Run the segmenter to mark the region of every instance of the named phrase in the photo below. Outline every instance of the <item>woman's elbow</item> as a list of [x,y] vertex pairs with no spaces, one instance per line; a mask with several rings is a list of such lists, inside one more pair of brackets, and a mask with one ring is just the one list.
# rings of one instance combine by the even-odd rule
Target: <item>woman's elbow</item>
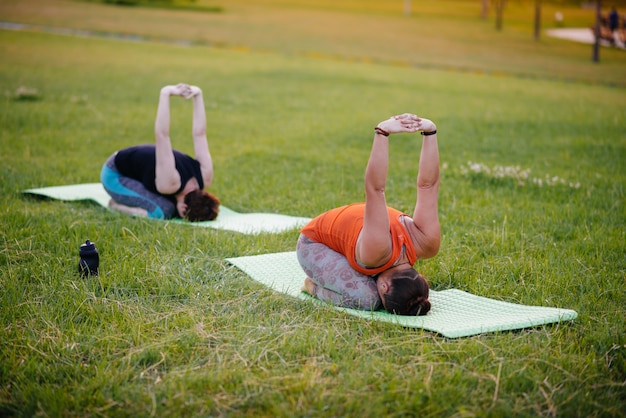
[[432,242],[428,248],[427,250],[429,259],[430,258],[435,256],[438,254],[440,247],[440,241],[438,238],[437,240]]
[[180,187],[180,180],[176,181],[175,179],[161,180],[156,179],[155,184],[157,191],[161,194],[167,195],[174,194]]
[[206,128],[204,127],[194,127],[193,130],[192,135],[194,139],[199,140],[206,140]]
[[434,236],[427,237],[424,241],[421,246],[422,258],[431,258],[437,255],[439,251],[441,242],[439,235],[432,235]]

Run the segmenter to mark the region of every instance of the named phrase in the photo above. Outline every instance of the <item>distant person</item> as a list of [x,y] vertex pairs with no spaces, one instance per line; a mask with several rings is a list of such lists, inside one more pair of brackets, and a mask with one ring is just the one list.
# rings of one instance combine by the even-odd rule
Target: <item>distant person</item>
[[610,31],[613,33],[619,28],[619,24],[620,18],[619,14],[615,7],[612,7],[608,17],[608,22]]
[[622,38],[622,33],[620,33],[620,16],[618,12],[615,7],[612,7],[611,11],[608,18],[609,27],[611,38],[611,43],[615,46],[620,48],[624,48],[624,42]]
[[[112,198],[109,204],[110,208],[127,214],[152,218],[167,219],[178,217],[194,221],[212,220],[216,218],[220,202],[217,197],[203,189],[211,185],[213,178],[213,166],[206,136],[206,117],[201,88],[180,83],[176,85],[169,85],[161,88],[155,124],[155,144],[137,145],[117,151],[107,159],[101,171],[101,181],[105,189]],[[169,130],[170,126],[170,96],[179,96],[193,101],[193,118],[192,129],[195,158],[172,149]]]
[[[440,245],[440,228],[438,216],[439,157],[435,123],[429,120],[406,113],[380,122],[376,127],[370,155],[365,172],[365,203],[357,203],[330,210],[316,217],[301,230],[296,249],[298,260],[307,276],[302,290],[317,298],[337,306],[366,310],[377,310],[383,307],[389,312],[401,315],[425,315],[431,308],[428,282],[412,267],[417,260],[436,256]],[[417,176],[417,201],[412,216],[387,206],[384,192],[388,173],[388,144],[390,134],[421,131],[423,138],[419,161],[419,172]]]

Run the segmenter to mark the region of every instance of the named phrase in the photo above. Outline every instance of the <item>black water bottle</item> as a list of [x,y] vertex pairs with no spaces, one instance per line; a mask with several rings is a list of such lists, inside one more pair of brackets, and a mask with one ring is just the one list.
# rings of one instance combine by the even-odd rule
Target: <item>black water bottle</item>
[[88,238],[85,243],[81,244],[79,253],[80,257],[79,265],[78,266],[79,272],[86,276],[89,275],[98,275],[99,255],[94,243],[93,244]]

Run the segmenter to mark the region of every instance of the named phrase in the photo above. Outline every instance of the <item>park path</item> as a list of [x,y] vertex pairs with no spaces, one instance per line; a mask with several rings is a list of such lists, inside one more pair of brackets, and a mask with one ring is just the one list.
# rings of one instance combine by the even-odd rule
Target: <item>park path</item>
[[564,28],[562,29],[550,29],[546,31],[546,35],[554,37],[588,44],[594,44],[594,38],[593,33],[590,28]]
[[[546,35],[554,37],[559,38],[587,44],[593,44],[595,40],[591,28],[564,28],[560,29],[550,29],[546,31]],[[601,38],[600,43],[601,46],[611,47],[612,45],[607,41]]]

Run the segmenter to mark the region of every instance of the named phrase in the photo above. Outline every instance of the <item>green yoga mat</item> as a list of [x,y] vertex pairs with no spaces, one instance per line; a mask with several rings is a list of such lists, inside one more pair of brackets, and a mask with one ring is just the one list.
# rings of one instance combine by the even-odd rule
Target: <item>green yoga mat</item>
[[[301,227],[310,221],[310,218],[290,216],[281,214],[265,213],[239,213],[221,205],[217,219],[213,221],[197,222],[189,222],[179,219],[170,220],[170,222],[177,222],[189,225],[216,229],[233,231],[246,234],[277,233]],[[59,200],[68,201],[89,200],[107,208],[110,197],[100,183],[80,184],[23,190],[23,194],[31,194]]]
[[[388,322],[407,327],[424,329],[435,332],[449,338],[456,338],[492,332],[518,329],[571,320],[577,318],[577,313],[572,310],[547,307],[521,305],[478,296],[456,289],[440,291],[430,291],[432,309],[426,316],[405,316],[393,315],[383,311],[370,312],[324,305],[363,318]],[[320,302],[301,291],[306,275],[299,265],[295,251],[262,255],[228,258],[229,262],[247,274],[253,279],[279,292],[302,299]]]

